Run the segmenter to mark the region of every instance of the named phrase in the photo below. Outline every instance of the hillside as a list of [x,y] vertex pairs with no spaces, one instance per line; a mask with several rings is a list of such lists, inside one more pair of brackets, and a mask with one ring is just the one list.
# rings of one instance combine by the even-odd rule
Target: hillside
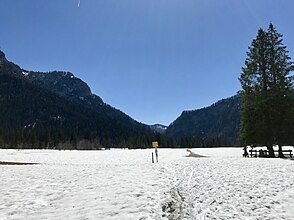
[[28,80],[37,86],[41,87],[54,93],[76,103],[78,103],[94,110],[98,113],[110,119],[115,121],[119,124],[128,128],[135,129],[136,131],[145,132],[149,133],[153,131],[148,126],[136,121],[121,111],[111,106],[104,102],[98,95],[92,94],[91,90],[87,84],[80,79],[74,76],[72,73],[68,72],[57,71],[51,72],[37,72],[27,71],[25,75]]
[[166,131],[166,135],[179,139],[184,138],[193,138],[208,143],[206,145],[233,145],[237,144],[237,140],[240,123],[240,100],[237,95],[232,97],[219,101],[212,105],[208,107],[197,110],[189,111],[185,111],[170,125],[168,127]]
[[[135,121],[128,116],[106,104],[98,96],[92,95],[88,86],[79,79],[75,78],[72,74],[64,74],[63,72],[49,73],[40,73],[40,77],[35,75],[38,73],[32,73],[32,81],[28,76],[29,74],[18,66],[6,60],[4,53],[0,52],[0,143],[1,147],[26,148],[45,148],[94,149],[102,147],[146,147],[147,143],[147,139],[151,139],[154,134],[147,126]],[[53,79],[59,83],[52,83]],[[74,81],[67,80],[69,79],[74,78]],[[64,87],[59,85],[67,85]]]

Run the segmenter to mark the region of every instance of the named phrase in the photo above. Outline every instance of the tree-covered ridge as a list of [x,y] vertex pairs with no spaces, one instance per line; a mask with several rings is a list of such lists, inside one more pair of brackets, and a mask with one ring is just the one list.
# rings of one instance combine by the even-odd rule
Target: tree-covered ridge
[[105,103],[98,95],[92,94],[91,90],[87,84],[80,79],[76,77],[70,72],[55,71],[53,72],[28,72],[27,79],[34,84],[64,97],[74,102],[79,103],[88,107],[96,111],[97,113],[116,121],[116,123],[120,124],[128,128],[134,128],[138,131],[143,132],[152,133],[151,129],[148,126],[136,121],[121,111]]
[[5,56],[4,52],[0,50],[0,75],[4,74],[6,75],[8,74],[15,77],[22,78],[23,78],[22,70],[21,70],[19,66],[13,63],[8,61]]
[[[5,146],[20,148],[26,147],[41,148],[69,148],[73,149],[78,148],[90,148],[78,144],[79,141],[86,140],[90,142],[91,148],[112,147],[146,147],[148,133],[141,132],[135,128],[127,128],[122,126],[114,120],[99,114],[95,111],[80,104],[72,102],[34,86],[27,82],[7,75],[0,75],[0,91],[1,95],[0,102],[1,106],[0,115],[1,132],[0,138]],[[136,142],[130,139],[142,138]],[[144,137],[146,140],[144,144]]]
[[[26,77],[27,75],[28,80],[39,86],[43,87],[53,92],[65,97],[82,100],[91,96],[92,96],[91,90],[90,89],[88,85],[80,79],[74,76],[72,73],[68,72],[59,71],[47,72],[39,72],[27,71]],[[99,102],[103,103],[102,99],[100,98]]]
[[[102,109],[97,109],[95,105],[100,106],[102,100],[93,95],[91,100],[96,105],[85,104],[84,100],[75,101],[66,95],[57,94],[49,89],[32,82],[28,79],[27,72],[23,71],[16,65],[6,60],[4,53],[1,54],[0,75],[0,143],[1,147],[25,148],[46,148],[79,149],[95,149],[103,147],[147,147],[155,137],[156,134],[150,130],[148,126],[140,124],[124,114],[108,105],[104,104]],[[106,113],[108,109],[111,113]],[[122,121],[124,119],[128,120]]]
[[[208,107],[196,110],[190,111],[184,111],[179,118],[178,118],[166,129],[166,134],[171,137],[175,137],[178,139],[186,138],[194,139],[195,145],[206,146],[212,145],[217,146],[223,146],[234,145],[239,144],[237,140],[240,123],[240,101],[237,95],[230,98],[221,100],[214,104]],[[192,140],[186,140],[188,142]]]

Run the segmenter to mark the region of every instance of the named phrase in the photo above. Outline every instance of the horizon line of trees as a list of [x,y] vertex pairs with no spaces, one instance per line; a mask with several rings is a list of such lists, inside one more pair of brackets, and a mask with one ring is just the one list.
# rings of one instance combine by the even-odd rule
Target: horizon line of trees
[[82,132],[60,129],[43,129],[37,128],[33,129],[0,129],[0,148],[5,149],[55,149],[78,150],[98,150],[102,148],[128,148],[132,149],[139,148],[152,148],[152,141],[158,141],[161,148],[189,148],[212,147],[222,147],[237,146],[232,144],[230,140],[223,137],[213,137],[209,138],[195,137],[172,138],[159,133],[147,133],[137,134],[125,138],[119,137],[114,139],[107,136],[100,136],[88,130],[86,132]]

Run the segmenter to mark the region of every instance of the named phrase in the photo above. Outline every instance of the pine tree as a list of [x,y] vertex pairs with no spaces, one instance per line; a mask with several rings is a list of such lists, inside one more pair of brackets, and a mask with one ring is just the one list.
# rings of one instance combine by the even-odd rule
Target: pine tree
[[240,80],[243,90],[241,94],[242,101],[243,105],[243,110],[241,113],[241,142],[247,144],[254,144],[252,145],[264,144],[263,141],[265,138],[270,136],[269,131],[265,129],[266,125],[268,122],[267,115],[263,113],[264,109],[263,104],[260,100],[262,96],[266,96],[267,87],[266,66],[265,52],[267,47],[266,42],[266,35],[265,30],[259,29],[258,33],[257,38],[252,41],[251,47],[249,47],[249,52],[247,52],[247,58],[245,62],[246,67],[242,68],[243,72],[242,72]]
[[[253,40],[246,59],[244,68],[242,68],[242,73],[240,79],[241,85],[243,89],[241,96],[243,107],[241,114],[241,120],[240,141],[245,144],[260,145],[266,145],[269,151],[271,157],[274,157],[273,145],[276,144],[280,145],[294,143],[292,138],[294,133],[293,124],[293,100],[291,96],[292,84],[293,79],[289,76],[293,66],[285,46],[282,41],[282,35],[277,32],[274,26],[270,24],[268,30],[259,29],[257,37]],[[280,146],[280,157],[282,152]]]
[[269,62],[269,73],[271,96],[270,100],[272,115],[271,119],[274,138],[275,143],[279,145],[279,157],[285,157],[282,153],[282,145],[289,144],[293,144],[293,140],[294,130],[293,126],[294,118],[293,105],[294,107],[293,100],[291,94],[293,87],[293,80],[290,74],[293,64],[286,48],[283,44],[282,35],[278,33],[275,27],[271,24],[270,24],[267,32],[267,36],[269,44],[268,60]]

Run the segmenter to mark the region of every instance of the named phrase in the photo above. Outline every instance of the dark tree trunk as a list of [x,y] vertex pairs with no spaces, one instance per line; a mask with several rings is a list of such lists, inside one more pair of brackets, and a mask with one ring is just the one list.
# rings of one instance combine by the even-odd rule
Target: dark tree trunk
[[270,158],[274,158],[275,157],[274,150],[272,145],[266,145],[267,148],[269,152],[269,156]]
[[281,158],[285,158],[285,157],[282,151],[282,146],[280,145],[278,145],[278,157]]

